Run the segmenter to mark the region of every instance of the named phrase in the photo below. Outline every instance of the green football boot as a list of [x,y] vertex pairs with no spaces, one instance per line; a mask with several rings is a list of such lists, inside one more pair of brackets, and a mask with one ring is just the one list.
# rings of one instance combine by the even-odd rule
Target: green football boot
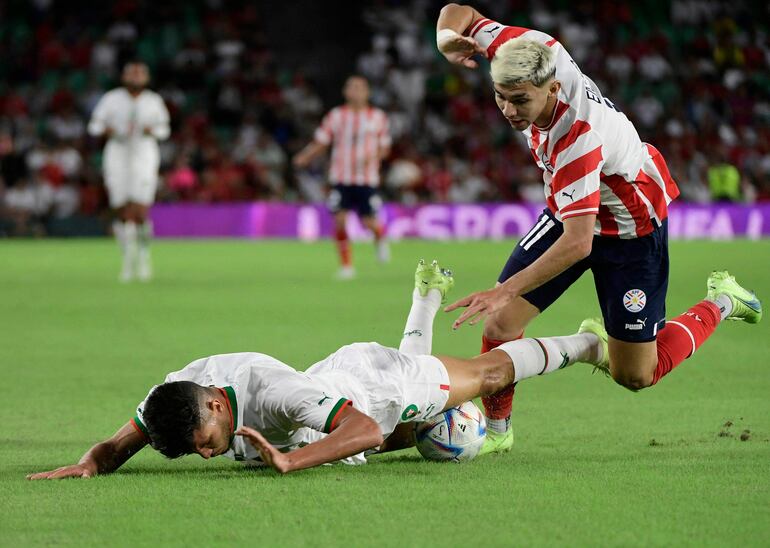
[[602,347],[602,360],[597,364],[590,364],[594,366],[594,372],[601,371],[608,376],[610,375],[609,366],[608,335],[601,319],[593,318],[587,318],[581,323],[578,332],[579,334],[584,333],[593,333],[599,337]]
[[479,456],[494,453],[501,453],[511,451],[514,441],[514,436],[512,426],[504,433],[500,433],[494,432],[488,429],[486,432],[486,438],[479,452]]
[[415,287],[423,297],[427,296],[430,289],[435,289],[439,291],[442,299],[441,302],[445,304],[447,294],[452,288],[454,284],[453,274],[451,270],[441,268],[435,259],[430,265],[425,264],[425,260],[419,260],[415,274]]
[[762,306],[760,301],[754,292],[746,289],[741,286],[736,282],[735,278],[726,271],[713,271],[707,281],[707,298],[715,302],[719,295],[724,295],[729,298],[732,304],[732,310],[725,319],[735,321],[743,321],[753,324],[759,323],[762,317]]

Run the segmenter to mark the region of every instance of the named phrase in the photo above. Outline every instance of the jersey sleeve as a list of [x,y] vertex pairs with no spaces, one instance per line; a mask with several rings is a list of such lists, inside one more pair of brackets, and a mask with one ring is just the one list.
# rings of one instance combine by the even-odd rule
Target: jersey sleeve
[[137,406],[136,411],[134,417],[129,421],[135,430],[147,440],[149,441],[149,437],[147,428],[144,422],[143,412],[145,404],[150,395],[157,385],[152,387],[143,401]]
[[98,102],[93,111],[87,128],[88,132],[91,136],[100,136],[106,131],[107,125],[107,119],[109,108],[109,95],[104,95]]
[[557,41],[551,36],[543,32],[523,27],[508,26],[487,18],[482,18],[473,22],[466,30],[465,35],[472,37],[485,49],[487,58],[491,61],[494,57],[495,53],[500,46],[509,40],[523,36],[528,39],[540,42],[550,47],[554,45]]
[[326,433],[332,432],[337,426],[342,410],[352,404],[352,400],[329,385],[312,378],[303,373],[296,373],[280,381],[279,390],[273,391],[273,396],[268,399],[267,404],[269,410],[281,416],[290,419],[293,423]]
[[604,163],[602,144],[595,132],[591,131],[590,126],[587,122],[577,121],[556,144],[550,159],[554,169],[550,184],[551,194],[562,220],[583,215],[598,214],[600,201],[600,181],[601,169]]
[[167,140],[170,135],[169,114],[163,99],[159,96],[157,96],[154,121],[150,129],[151,132],[154,137],[159,140]]
[[336,117],[337,110],[335,109],[326,114],[314,134],[314,140],[324,145],[330,145],[333,139],[334,127],[334,121]]

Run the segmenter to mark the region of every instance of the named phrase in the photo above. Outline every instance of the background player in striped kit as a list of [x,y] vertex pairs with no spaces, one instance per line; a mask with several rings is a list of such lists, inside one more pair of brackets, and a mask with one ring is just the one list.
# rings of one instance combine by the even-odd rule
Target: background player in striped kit
[[[534,160],[542,170],[547,207],[532,230],[517,244],[493,289],[475,293],[447,307],[446,311],[467,307],[454,323],[455,329],[468,319],[473,324],[485,318],[482,352],[521,336],[527,324],[561,295],[589,268],[593,271],[596,290],[609,338],[609,371],[616,382],[634,391],[653,385],[691,354],[709,337],[721,320],[727,318],[757,323],[761,318],[761,306],[755,295],[739,286],[726,272],[715,273],[708,279],[709,297],[665,325],[665,299],[668,282],[668,203],[680,194],[661,154],[651,145],[642,143],[632,123],[607,99],[555,38],[536,30],[507,26],[484,17],[472,7],[449,4],[443,8],[437,23],[437,48],[450,62],[471,68],[478,67],[472,56],[483,53],[490,61],[496,103],[512,127],[525,135]],[[510,449],[513,439],[510,422],[513,387],[484,400],[490,435],[482,452]]]
[[329,169],[329,181],[332,186],[327,203],[335,221],[335,235],[341,266],[339,273],[341,280],[355,277],[346,225],[347,212],[354,210],[374,236],[379,260],[386,263],[389,259],[389,250],[384,234],[384,228],[376,216],[382,201],[376,192],[380,182],[380,162],[390,154],[391,141],[386,112],[369,104],[369,83],[363,76],[353,75],[348,78],[343,89],[346,104],[334,108],[325,116],[315,133],[313,140],[292,159],[296,168],[304,168],[315,158],[332,148]]
[[107,92],[100,100],[94,109],[88,128],[89,133],[94,136],[104,136],[107,141],[104,149],[103,173],[111,207],[115,212],[116,218],[113,224],[113,231],[121,247],[123,258],[123,265],[120,275],[121,281],[131,281],[135,276],[146,282],[152,275],[149,246],[152,233],[152,226],[148,216],[149,207],[153,204],[157,187],[160,156],[157,141],[166,139],[170,136],[169,115],[162,98],[154,92],[146,89],[150,76],[147,65],[137,61],[129,61],[124,67],[122,74],[123,86]]

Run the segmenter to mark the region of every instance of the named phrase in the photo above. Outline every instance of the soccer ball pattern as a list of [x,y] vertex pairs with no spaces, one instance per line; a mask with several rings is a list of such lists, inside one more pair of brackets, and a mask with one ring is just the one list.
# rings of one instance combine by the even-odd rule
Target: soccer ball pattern
[[466,402],[459,406],[448,410],[435,416],[428,420],[416,424],[415,429],[416,447],[423,457],[429,460],[440,461],[465,461],[473,459],[479,452],[484,442],[486,435],[486,422],[483,414],[473,402]]

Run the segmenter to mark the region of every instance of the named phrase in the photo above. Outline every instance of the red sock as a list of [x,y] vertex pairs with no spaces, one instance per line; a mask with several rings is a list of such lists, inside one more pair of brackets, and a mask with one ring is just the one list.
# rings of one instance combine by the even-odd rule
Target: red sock
[[[502,390],[490,396],[482,398],[486,418],[496,420],[505,420],[510,418],[512,411],[512,402],[515,391],[515,382]],[[508,341],[490,339],[482,335],[482,342],[481,353],[487,352]],[[516,338],[520,339],[523,334]]]
[[335,234],[335,238],[337,245],[340,261],[342,265],[347,267],[351,265],[351,253],[350,244],[346,230],[343,228],[337,230]]
[[657,342],[658,363],[654,375],[652,384],[656,384],[659,380],[687,358],[691,356],[712,333],[720,322],[720,311],[716,304],[704,300],[692,307],[683,314],[667,321],[665,328],[658,333]]

